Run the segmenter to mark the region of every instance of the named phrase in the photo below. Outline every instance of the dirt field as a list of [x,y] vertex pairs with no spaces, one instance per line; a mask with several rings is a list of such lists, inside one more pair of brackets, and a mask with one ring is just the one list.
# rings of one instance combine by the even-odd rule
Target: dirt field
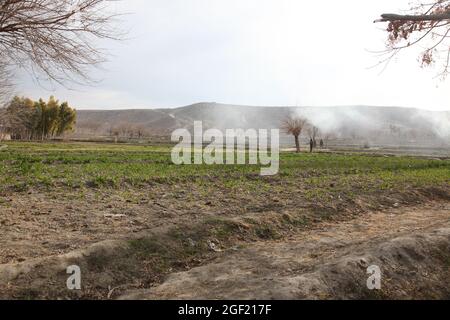
[[[9,143],[0,151],[0,298],[29,299],[113,299],[130,296],[143,298],[216,297],[213,287],[221,288],[219,297],[252,298],[257,290],[264,298],[303,297],[345,298],[364,297],[368,294],[357,289],[332,291],[332,280],[328,287],[314,275],[305,280],[316,284],[316,292],[281,289],[289,283],[300,287],[297,277],[306,277],[305,270],[325,275],[329,263],[341,263],[342,259],[354,259],[357,251],[375,261],[380,257],[378,244],[388,244],[397,237],[427,237],[427,242],[417,248],[436,270],[445,266],[446,256],[436,260],[429,255],[445,235],[434,237],[435,225],[444,227],[449,220],[450,182],[450,160],[443,159],[347,154],[282,154],[280,175],[260,178],[258,166],[172,166],[170,159],[170,149],[163,147],[79,143],[31,144]],[[382,293],[388,297],[399,298],[442,297],[446,291],[429,289],[440,286],[422,277],[417,279],[424,286],[421,294],[409,290],[402,281],[398,282],[405,294],[397,296],[390,291]],[[83,273],[83,290],[74,292],[66,289],[66,267],[73,264],[79,265]],[[251,276],[241,293],[229,289],[239,285],[242,275]],[[211,275],[211,279],[195,279],[198,270]],[[391,264],[401,268],[402,261],[393,259]],[[279,285],[268,293],[263,286]],[[202,290],[191,284],[191,280],[202,284]],[[190,290],[178,291],[179,282]],[[423,270],[429,270],[430,265],[423,265]],[[349,279],[342,279],[341,283],[348,283]],[[407,272],[419,272],[409,268]]]

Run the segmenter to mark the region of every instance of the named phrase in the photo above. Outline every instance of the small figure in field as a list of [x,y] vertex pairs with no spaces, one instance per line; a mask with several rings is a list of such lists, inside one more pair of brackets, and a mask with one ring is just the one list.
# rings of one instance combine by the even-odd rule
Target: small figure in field
[[314,142],[312,138],[310,141],[310,153],[314,152],[313,151],[314,146]]
[[324,142],[322,138],[320,141],[320,148],[323,149],[324,147]]

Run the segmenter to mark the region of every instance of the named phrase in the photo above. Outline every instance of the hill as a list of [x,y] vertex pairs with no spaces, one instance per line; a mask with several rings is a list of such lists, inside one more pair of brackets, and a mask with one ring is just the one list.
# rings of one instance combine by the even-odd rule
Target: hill
[[450,112],[434,112],[410,108],[390,107],[355,106],[329,107],[261,107],[230,105],[214,103],[199,103],[184,107],[172,109],[164,109],[104,111],[78,111],[77,135],[93,135],[144,136],[149,135],[168,136],[176,129],[183,128],[192,129],[194,121],[203,121],[204,127],[221,129],[234,128],[253,129],[272,128],[279,128],[282,120],[289,116],[302,116],[307,118],[311,123],[320,128],[323,134],[327,133],[340,138],[411,140],[412,139],[448,141],[450,136]]

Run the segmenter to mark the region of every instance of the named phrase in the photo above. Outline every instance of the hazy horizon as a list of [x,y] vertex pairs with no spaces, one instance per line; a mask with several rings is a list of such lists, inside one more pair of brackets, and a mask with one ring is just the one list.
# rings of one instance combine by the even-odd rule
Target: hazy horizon
[[255,108],[319,108],[355,108],[359,107],[378,108],[397,108],[414,109],[423,111],[442,112],[450,112],[450,108],[441,110],[429,110],[425,108],[404,106],[372,105],[323,105],[317,106],[303,105],[299,106],[291,105],[258,105],[236,104],[232,104],[220,102],[216,102],[200,101],[201,102],[196,102],[185,105],[176,106],[168,107],[157,107],[159,106],[151,107],[120,107],[108,109],[108,108],[93,109],[91,108],[77,108],[77,110],[84,111],[121,111],[144,110],[173,109],[176,109],[188,107],[201,104],[215,104],[227,107],[228,106],[246,107]]

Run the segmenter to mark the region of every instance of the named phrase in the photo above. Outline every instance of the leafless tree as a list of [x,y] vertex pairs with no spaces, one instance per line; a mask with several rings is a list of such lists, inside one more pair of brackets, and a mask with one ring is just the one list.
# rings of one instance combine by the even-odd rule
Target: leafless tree
[[8,129],[7,113],[5,108],[0,108],[0,138],[5,132],[6,134],[7,127]]
[[442,64],[439,76],[444,78],[448,75],[450,66],[450,0],[435,0],[425,3],[421,3],[410,9],[411,13],[406,15],[390,14],[381,14],[381,18],[374,22],[388,22],[387,30],[389,34],[387,45],[387,51],[382,53],[387,55],[382,62],[388,62],[402,50],[412,47],[416,44],[421,43],[425,50],[421,52],[420,57],[421,66],[429,66],[440,60]]
[[300,136],[303,130],[307,127],[308,123],[308,119],[301,117],[294,117],[293,116],[286,118],[282,123],[282,128],[286,133],[294,136],[295,140],[296,148],[296,152],[299,153],[301,152],[300,141]]
[[86,120],[82,122],[82,124],[79,123],[76,128],[76,133],[79,134],[87,134],[95,136],[97,135],[101,128],[101,126],[97,121],[93,120]]
[[117,15],[111,12],[108,6],[108,0],[0,0],[0,55],[3,63],[26,69],[39,81],[46,80],[54,81],[64,85],[73,82],[85,84],[92,80],[88,74],[88,68],[105,60],[105,53],[94,45],[94,39],[118,39],[124,36],[113,28],[111,23]]
[[12,77],[11,72],[8,65],[7,64],[3,62],[2,56],[0,53],[0,108],[4,107],[5,105],[13,94],[12,91]]

